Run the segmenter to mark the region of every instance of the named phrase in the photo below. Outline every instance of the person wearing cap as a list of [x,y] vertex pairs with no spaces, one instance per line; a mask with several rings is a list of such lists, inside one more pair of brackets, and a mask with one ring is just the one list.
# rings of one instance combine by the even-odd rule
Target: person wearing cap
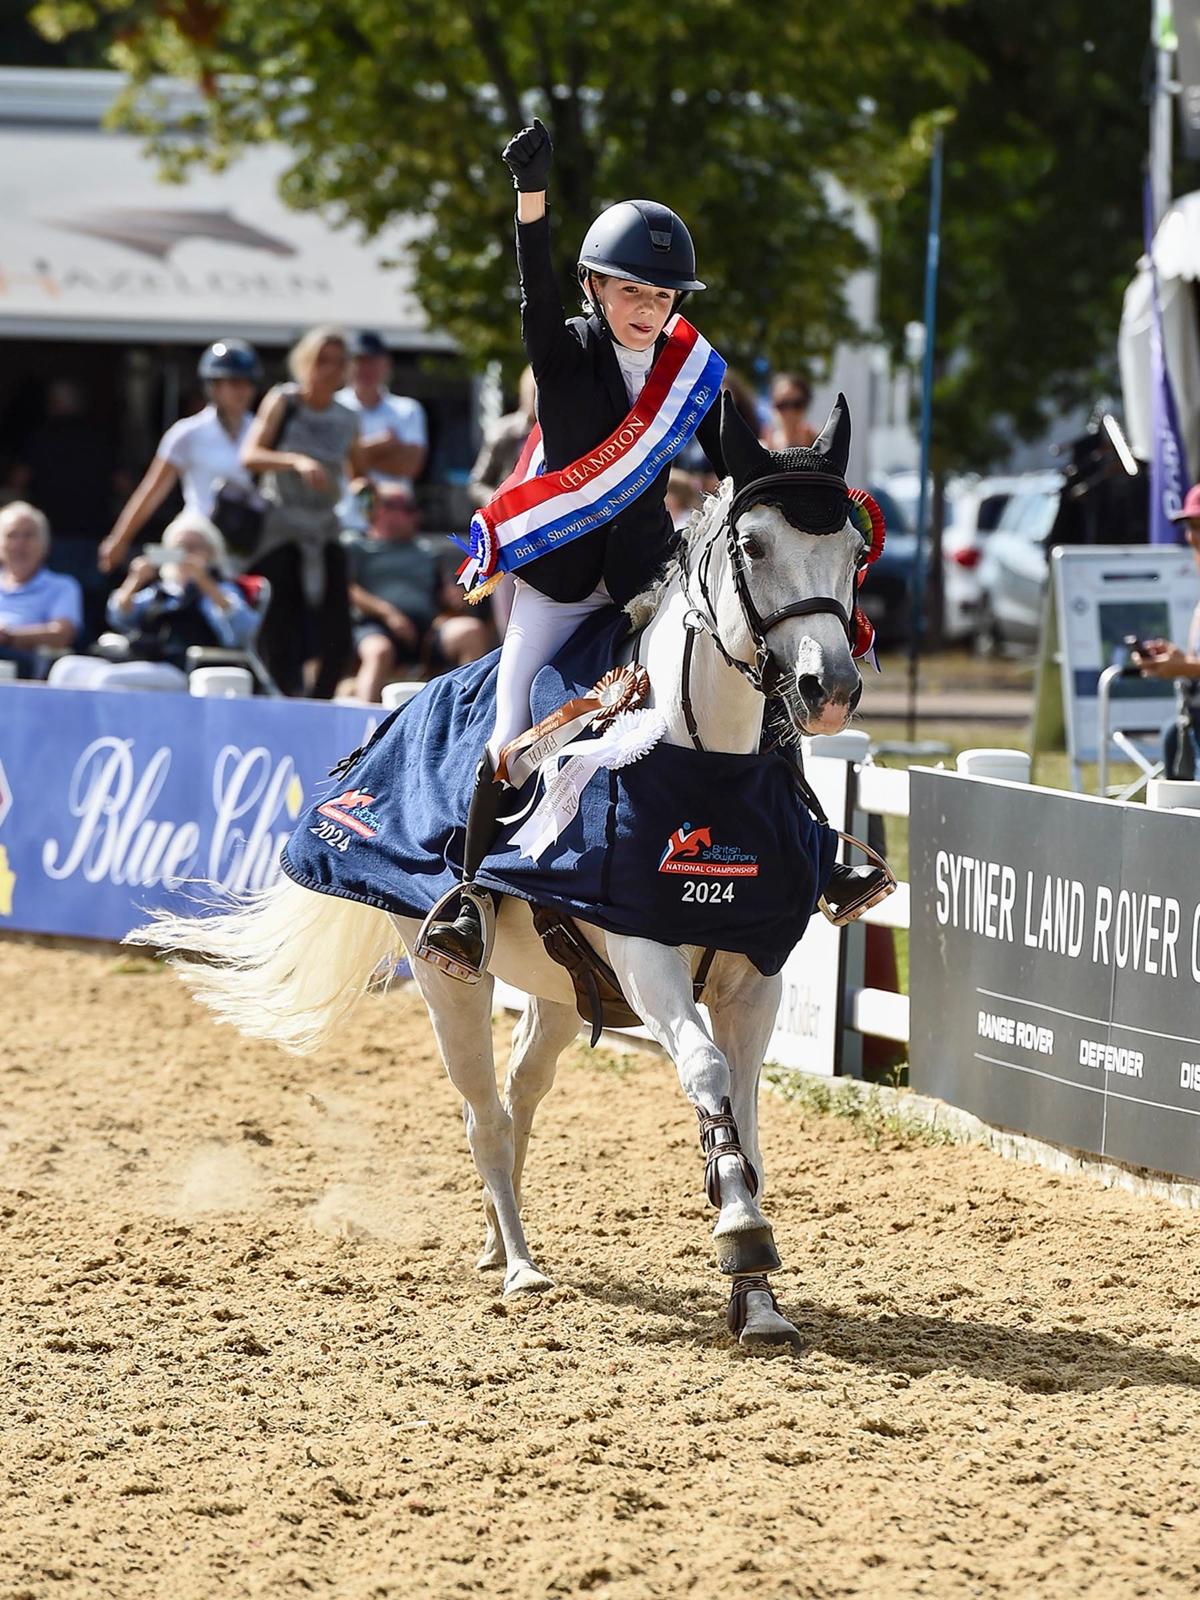
[[[1192,680],[1196,685],[1181,708],[1185,715],[1172,720],[1164,730],[1164,763],[1169,776],[1191,780],[1195,776],[1200,745],[1197,738],[1197,725],[1200,720],[1200,608],[1198,604],[1191,620],[1186,649],[1163,639],[1143,640],[1143,648],[1134,653],[1132,660],[1143,677],[1185,683]],[[1180,511],[1171,515],[1170,520],[1183,526],[1198,569],[1200,565],[1200,483],[1188,489]]]
[[[550,244],[546,191],[552,163],[552,143],[546,127],[539,120],[510,139],[502,154],[517,191],[517,242],[523,340],[535,382],[546,469],[566,469],[610,437],[626,421],[667,341],[668,325],[688,294],[701,290],[692,239],[682,220],[658,201],[634,200],[611,205],[595,219],[584,238],[577,269],[585,316],[566,321]],[[456,917],[434,917],[423,931],[421,954],[447,969],[482,969],[488,901],[473,879],[495,837],[498,814],[508,790],[494,778],[503,746],[530,726],[530,692],[535,675],[590,613],[607,606],[624,604],[646,588],[672,555],[678,538],[665,504],[670,474],[669,462],[617,513],[590,531],[521,566],[499,660],[494,726],[480,763],[466,821],[462,881]],[[711,460],[722,464],[717,407],[711,406],[694,433]]]
[[209,519],[212,513],[218,482],[251,483],[239,453],[250,428],[252,403],[263,372],[256,349],[244,340],[229,338],[214,342],[201,355],[197,370],[209,402],[198,414],[178,420],[164,435],[145,475],[129,499],[98,551],[98,567],[106,574],[121,566],[133,540],[176,485],[181,484],[185,508]]
[[[361,442],[371,447],[369,480],[378,490],[387,485],[410,490],[424,468],[429,443],[425,409],[412,397],[394,394],[387,385],[391,374],[391,358],[386,343],[376,331],[362,330],[349,335],[350,383],[338,392],[336,400],[358,414]],[[344,497],[337,511],[342,527],[362,529],[366,522],[354,491]]]
[[350,596],[354,611],[354,641],[357,659],[354,697],[377,704],[383,688],[400,667],[416,664],[446,668],[478,660],[494,646],[492,631],[482,616],[466,614],[459,587],[449,578],[435,554],[415,540],[420,520],[414,492],[401,485],[386,484],[372,489],[370,521],[366,535],[346,545]]

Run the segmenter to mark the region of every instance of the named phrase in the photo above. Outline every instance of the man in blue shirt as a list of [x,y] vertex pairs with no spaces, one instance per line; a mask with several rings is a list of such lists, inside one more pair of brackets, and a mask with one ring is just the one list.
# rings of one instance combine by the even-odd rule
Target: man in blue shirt
[[50,543],[50,527],[44,514],[26,502],[16,501],[0,509],[0,661],[16,662],[18,678],[41,678],[45,672],[44,651],[69,649],[82,625],[82,591],[76,578],[50,571],[45,565]]

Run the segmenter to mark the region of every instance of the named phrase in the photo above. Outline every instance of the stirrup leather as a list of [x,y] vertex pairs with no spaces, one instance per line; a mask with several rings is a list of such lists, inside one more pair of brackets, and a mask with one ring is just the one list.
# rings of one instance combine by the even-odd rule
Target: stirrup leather
[[861,896],[835,911],[822,895],[818,903],[822,913],[830,923],[837,927],[843,927],[859,919],[867,911],[880,903],[894,893],[897,887],[897,881],[885,859],[871,847],[853,836],[838,830],[838,836],[845,844],[853,846],[867,856],[870,862],[881,869],[885,875],[884,882],[866,890]]
[[[495,940],[496,924],[495,906],[490,893],[469,882],[453,887],[440,897],[425,918],[418,933],[414,955],[434,966],[456,980],[471,984],[478,983],[487,972]],[[440,920],[456,902],[470,904],[478,913],[483,934],[483,957],[478,968],[446,954],[429,944],[429,934],[433,925]]]

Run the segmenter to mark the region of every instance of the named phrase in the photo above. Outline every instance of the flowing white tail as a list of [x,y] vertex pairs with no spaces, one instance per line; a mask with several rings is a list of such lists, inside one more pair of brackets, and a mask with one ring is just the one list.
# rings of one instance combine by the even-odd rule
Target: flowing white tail
[[125,943],[151,946],[166,951],[192,993],[218,1017],[248,1035],[273,1041],[295,1054],[309,1054],[327,1040],[353,1011],[382,965],[388,974],[404,946],[388,914],[360,903],[302,889],[285,877],[266,890],[239,897],[213,915],[188,917],[158,909],[150,922],[127,935]]

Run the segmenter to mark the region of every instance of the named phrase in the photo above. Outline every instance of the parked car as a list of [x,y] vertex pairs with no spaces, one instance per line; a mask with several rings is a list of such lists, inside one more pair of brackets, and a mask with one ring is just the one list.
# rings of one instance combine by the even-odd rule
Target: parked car
[[994,532],[986,539],[979,569],[982,598],[976,637],[980,650],[999,650],[1010,644],[1037,644],[1049,567],[1046,541],[1055,523],[1065,477],[1058,472],[1026,474],[1021,485],[1009,498]]
[[945,639],[953,642],[975,634],[983,607],[983,590],[979,574],[986,541],[997,528],[1008,501],[1025,483],[1021,476],[963,477],[952,482],[947,491],[942,550],[943,564],[943,627]]
[[894,645],[908,636],[911,618],[911,585],[916,552],[916,536],[901,504],[885,484],[870,484],[869,491],[879,505],[885,521],[885,540],[882,555],[871,567],[859,596],[859,603],[875,627],[877,640],[881,646]]

